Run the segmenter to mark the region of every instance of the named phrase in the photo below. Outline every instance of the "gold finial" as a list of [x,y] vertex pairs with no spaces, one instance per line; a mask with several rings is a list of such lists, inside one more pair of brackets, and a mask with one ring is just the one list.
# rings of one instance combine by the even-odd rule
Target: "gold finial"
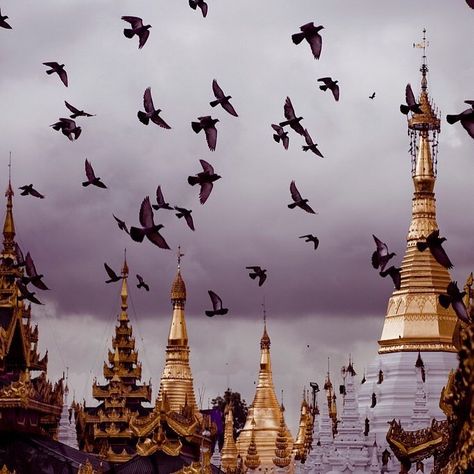
[[120,320],[128,320],[127,310],[128,308],[128,287],[127,282],[129,271],[126,256],[126,249],[124,249],[124,261],[121,272],[122,278],[122,284],[120,296],[121,296],[121,309]]
[[178,246],[177,257],[177,274],[175,279],[172,285],[171,292],[171,299],[173,303],[183,304],[186,299],[186,289],[184,281],[182,278],[180,270],[181,268],[181,259],[185,254],[181,252],[181,248],[182,247]]
[[252,423],[251,438],[246,457],[244,463],[249,470],[255,470],[259,467],[261,463],[260,458],[258,454],[257,447],[255,439],[255,430],[256,424],[254,419],[252,417]]
[[263,310],[263,315],[264,329],[260,345],[262,350],[265,349],[270,349],[271,342],[267,332],[266,325],[266,312],[265,299],[264,299],[262,304]]
[[12,198],[14,194],[13,189],[11,183],[11,151],[8,165],[9,169],[9,180],[7,189],[5,195],[7,198],[6,213],[3,230],[4,242],[4,252],[14,253],[14,247],[15,227],[13,217],[13,207]]
[[181,265],[181,259],[185,254],[181,252],[181,248],[179,244],[178,246],[177,257],[177,265],[178,271],[180,271]]
[[126,247],[124,250],[124,262],[122,267],[122,271],[121,273],[123,278],[127,278],[129,272],[128,263],[127,265],[126,251]]
[[426,54],[426,49],[429,45],[429,43],[426,39],[426,28],[424,28],[423,31],[423,38],[421,42],[419,43],[413,43],[413,47],[415,48],[419,48],[423,49],[422,64],[421,69],[420,67],[420,72],[422,72],[422,77],[421,86],[423,91],[426,91],[427,87],[427,81],[426,77],[428,70]]

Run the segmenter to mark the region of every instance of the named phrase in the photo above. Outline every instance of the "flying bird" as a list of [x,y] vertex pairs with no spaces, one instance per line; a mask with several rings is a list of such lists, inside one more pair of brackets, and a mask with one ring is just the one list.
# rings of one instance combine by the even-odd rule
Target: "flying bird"
[[109,279],[104,282],[107,283],[111,283],[116,282],[122,279],[122,276],[117,275],[113,269],[106,264],[108,263],[104,263],[104,267],[109,277]]
[[148,293],[149,289],[149,286],[143,279],[139,274],[136,274],[137,279],[139,283],[137,284],[137,288],[144,288]]
[[297,45],[301,43],[305,39],[309,43],[312,52],[315,59],[319,59],[321,53],[322,45],[322,37],[318,32],[324,28],[323,26],[314,26],[314,22],[310,22],[300,27],[300,33],[292,34],[292,39],[293,43]]
[[49,75],[54,74],[52,73],[57,73],[63,83],[67,88],[68,84],[68,77],[66,72],[64,68],[65,64],[60,64],[56,62],[45,62],[42,64],[50,68],[45,72]]
[[283,127],[279,125],[275,124],[271,124],[271,126],[276,133],[274,135],[273,133],[273,138],[278,144],[281,140],[283,147],[287,150],[289,146],[289,139],[288,132],[284,131]]
[[447,309],[451,304],[456,314],[464,323],[469,324],[471,323],[471,319],[469,315],[466,307],[464,303],[463,299],[466,293],[464,291],[460,292],[456,281],[451,281],[448,285],[447,290],[447,294],[439,294],[439,301],[442,306]]
[[[449,124],[453,124],[459,121],[466,131],[467,131],[471,138],[474,138],[474,100],[466,100],[465,103],[471,106],[471,108],[465,110],[459,114],[455,115],[447,115],[446,118]],[[473,0],[473,4],[474,4],[474,0]]]
[[289,97],[287,97],[285,102],[284,109],[284,115],[287,120],[279,123],[280,126],[283,127],[288,125],[299,134],[303,136],[304,134],[304,129],[300,123],[303,117],[296,117],[296,115],[293,106]]
[[151,25],[143,25],[143,21],[141,18],[133,16],[122,16],[121,19],[131,24],[131,29],[124,29],[123,33],[127,38],[131,39],[136,34],[139,38],[139,44],[138,48],[140,49],[144,46],[148,39],[150,32]]
[[407,84],[405,93],[406,101],[406,105],[402,104],[400,106],[400,110],[403,114],[407,115],[410,111],[416,114],[420,114],[423,112],[422,111],[418,102],[417,104],[410,84]]
[[1,9],[0,11],[0,27],[7,29],[12,29],[12,27],[4,20],[6,20],[10,17],[6,16],[2,16],[1,13]]
[[268,271],[265,269],[263,269],[259,266],[248,266],[245,268],[252,271],[249,274],[249,275],[251,279],[255,279],[258,277],[259,281],[258,282],[258,286],[261,287],[265,281],[267,277],[266,272]]
[[95,115],[87,113],[83,110],[80,110],[75,107],[67,102],[68,101],[65,101],[65,105],[72,113],[70,116],[70,118],[74,119],[81,116],[86,117],[90,117],[95,116]]
[[165,226],[161,224],[155,225],[152,207],[148,196],[146,196],[141,205],[139,215],[139,221],[143,228],[133,227],[130,228],[130,235],[133,240],[137,242],[142,242],[145,236],[154,244],[163,249],[170,249],[170,248],[165,240],[158,231]]
[[81,127],[76,125],[75,121],[71,119],[67,118],[60,118],[59,121],[51,125],[50,125],[53,129],[57,131],[61,131],[68,139],[72,141],[78,138],[82,131]]
[[100,177],[96,177],[94,171],[90,163],[86,158],[85,163],[85,170],[87,178],[87,181],[83,182],[82,181],[82,186],[87,187],[85,186],[93,185],[107,190],[107,186],[102,182]]
[[188,176],[188,183],[192,186],[199,184],[200,186],[200,192],[199,196],[201,204],[204,204],[207,200],[213,188],[213,183],[222,177],[219,175],[215,174],[214,169],[209,163],[202,159],[198,161],[200,161],[203,171],[194,176]]
[[114,215],[113,216],[116,221],[118,225],[119,229],[125,231],[128,235],[129,233],[129,231],[127,226],[125,222],[122,220],[118,218]]
[[448,269],[454,267],[442,246],[442,244],[447,238],[439,238],[439,230],[435,230],[427,237],[425,242],[417,242],[417,247],[419,251],[423,252],[428,248],[436,261],[444,267]]
[[307,129],[305,129],[304,132],[305,142],[306,140],[307,146],[303,145],[302,148],[305,152],[309,150],[311,151],[322,158],[324,158],[324,157],[317,147],[318,145],[314,143]]
[[401,281],[400,268],[396,268],[395,266],[391,266],[386,270],[380,271],[379,273],[384,279],[387,275],[391,277],[395,287],[398,291],[400,289]]
[[222,108],[232,115],[238,118],[238,114],[228,100],[232,98],[229,94],[227,97],[217,83],[215,78],[212,83],[212,87],[214,95],[216,98],[216,100],[210,102],[211,107],[215,107],[219,104],[221,104]]
[[296,186],[294,181],[291,181],[290,188],[290,190],[291,196],[294,202],[290,204],[288,204],[288,208],[292,209],[296,207],[297,206],[309,213],[314,214],[316,214],[314,210],[306,203],[308,203],[308,199],[303,199],[300,194]]
[[373,268],[383,271],[389,260],[395,256],[395,253],[389,253],[387,244],[383,242],[374,235],[372,235],[374,240],[376,244],[376,249],[373,253],[371,259]]
[[161,187],[160,184],[157,188],[156,192],[156,196],[157,204],[152,206],[154,208],[153,209],[157,210],[162,209],[173,210],[173,208],[169,203],[165,202],[162,191],[161,192]]
[[159,115],[162,109],[155,109],[152,98],[151,93],[151,89],[149,86],[144,93],[143,100],[145,111],[146,112],[140,111],[137,114],[139,119],[144,125],[148,125],[149,121],[150,120],[162,128],[167,129],[171,128]]
[[339,94],[340,92],[337,80],[333,81],[331,77],[322,77],[324,78],[319,78],[318,81],[323,82],[323,85],[320,85],[319,88],[324,91],[328,90],[327,89],[331,90],[335,100],[338,101],[339,99]]
[[25,260],[25,269],[28,276],[26,277],[22,277],[22,282],[26,285],[30,283],[39,289],[43,290],[47,290],[49,289],[43,281],[42,282],[43,275],[37,273],[33,260],[29,252],[27,252]]
[[374,91],[369,97],[369,99],[374,99],[376,94]]
[[205,313],[208,317],[212,317],[216,315],[224,315],[228,313],[228,308],[223,308],[222,300],[216,293],[211,290],[207,290],[210,297],[213,306],[213,310],[206,310]]
[[28,184],[30,185],[25,185],[18,188],[22,190],[23,191],[19,194],[23,196],[29,195],[42,199],[44,199],[44,195],[40,193],[35,189],[33,188],[33,184]]
[[30,292],[24,284],[19,280],[17,280],[16,285],[20,292],[20,296],[18,296],[18,300],[20,300],[20,301],[25,299],[36,304],[42,305],[44,303],[42,303],[34,296],[36,292]]
[[176,214],[177,217],[180,218],[184,217],[187,224],[192,231],[196,231],[195,230],[193,219],[191,215],[192,211],[187,209],[176,206],[175,205],[175,210],[178,211]]
[[318,237],[312,235],[312,234],[309,234],[305,235],[298,237],[301,238],[305,239],[305,242],[313,242],[314,246],[314,250],[316,250],[317,249],[319,245],[319,241]]
[[208,6],[206,2],[203,0],[189,0],[189,6],[194,10],[196,10],[198,6],[201,9],[202,15],[205,18],[207,15],[208,10]]
[[217,130],[215,124],[220,121],[218,119],[214,119],[210,116],[203,116],[198,118],[199,122],[192,121],[191,126],[195,133],[199,133],[200,131],[204,129],[208,146],[211,151],[215,151],[217,139]]

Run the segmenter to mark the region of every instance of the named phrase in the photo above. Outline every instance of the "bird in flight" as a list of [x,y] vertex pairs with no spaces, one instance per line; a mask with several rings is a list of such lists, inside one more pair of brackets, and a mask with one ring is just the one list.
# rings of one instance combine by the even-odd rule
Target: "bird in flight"
[[122,277],[116,274],[116,272],[109,266],[104,261],[104,267],[109,277],[109,279],[104,282],[109,283],[111,283],[116,282],[122,279]]
[[418,102],[417,104],[410,84],[407,84],[405,93],[406,101],[406,105],[402,104],[400,106],[400,110],[403,114],[407,115],[410,111],[416,114],[420,114],[423,112],[422,111]]
[[305,129],[304,132],[305,142],[306,140],[307,146],[303,145],[302,148],[305,152],[309,150],[311,151],[318,156],[319,156],[324,159],[324,157],[317,147],[318,145],[314,143],[307,129]]
[[373,268],[383,271],[389,260],[395,256],[395,253],[389,253],[387,244],[383,242],[374,235],[372,235],[374,240],[376,244],[376,249],[373,253],[371,259]]
[[60,118],[59,121],[51,125],[50,125],[53,129],[57,131],[61,131],[69,140],[73,141],[78,139],[81,134],[82,130],[80,126],[77,126],[74,120],[67,118]]
[[156,205],[152,205],[153,209],[157,210],[162,209],[173,210],[173,208],[169,203],[165,202],[161,188],[160,184],[157,188],[156,193],[156,197],[157,203]]
[[34,190],[33,184],[28,184],[30,185],[25,185],[18,188],[23,191],[19,194],[23,196],[29,195],[42,199],[44,199],[44,195],[40,193],[35,189]]
[[278,143],[281,141],[285,150],[287,150],[289,146],[289,139],[288,132],[284,131],[283,127],[279,125],[275,124],[271,124],[271,126],[276,133],[273,134],[273,139]]
[[39,289],[43,290],[47,290],[49,289],[43,281],[42,282],[43,275],[37,273],[35,265],[31,256],[28,251],[25,258],[25,269],[28,277],[22,277],[22,282],[26,285],[30,283]]
[[442,306],[447,309],[451,305],[456,314],[464,323],[469,324],[471,323],[471,319],[469,315],[466,307],[464,303],[463,299],[466,293],[464,291],[460,292],[456,281],[451,281],[448,285],[446,294],[439,294],[439,301]]
[[212,87],[216,100],[210,102],[211,107],[215,107],[219,104],[221,104],[222,108],[232,115],[238,117],[237,113],[232,105],[228,100],[232,98],[229,94],[227,97],[217,83],[215,78],[212,83]]
[[95,116],[95,115],[87,113],[85,111],[77,109],[77,108],[65,101],[65,105],[72,113],[70,116],[70,118],[74,119],[81,116],[86,117],[90,117]]
[[129,231],[127,226],[125,222],[122,220],[118,218],[114,215],[113,216],[116,221],[119,228],[119,229],[125,231],[128,235],[129,233]]
[[284,127],[288,125],[295,131],[300,135],[304,136],[304,129],[300,123],[303,117],[296,117],[296,115],[291,101],[289,97],[287,97],[285,102],[284,109],[284,115],[287,120],[279,123],[280,127]]
[[214,168],[209,163],[202,159],[198,161],[200,161],[203,171],[199,173],[195,176],[188,176],[188,183],[192,186],[199,184],[200,186],[200,192],[199,196],[201,205],[204,204],[207,200],[213,188],[213,183],[222,177],[214,173]]
[[396,268],[396,267],[392,265],[387,270],[383,270],[378,273],[384,278],[387,276],[391,277],[395,287],[398,291],[400,289],[401,281],[400,268]]
[[319,59],[321,53],[322,45],[322,37],[318,32],[324,28],[323,26],[314,26],[314,22],[310,22],[300,27],[300,32],[292,35],[292,39],[293,43],[297,45],[301,43],[305,39],[309,43],[311,50],[315,59]]
[[298,190],[296,186],[294,181],[291,181],[290,188],[290,190],[291,196],[294,202],[290,204],[288,204],[288,208],[292,209],[298,206],[299,207],[305,211],[312,214],[316,214],[314,210],[308,205],[308,199],[303,199]]
[[319,239],[311,234],[307,234],[307,235],[300,236],[299,238],[301,238],[305,239],[305,242],[313,242],[314,246],[314,250],[316,250],[318,248],[319,244]]
[[189,6],[194,10],[196,10],[198,6],[201,9],[202,15],[205,18],[207,16],[208,8],[208,4],[203,0],[189,0]]
[[137,288],[144,288],[148,293],[149,289],[149,286],[139,274],[136,274],[136,277],[139,283],[137,284]]
[[175,206],[175,210],[178,211],[176,215],[180,220],[183,216],[189,228],[193,231],[195,231],[195,229],[193,219],[191,215],[192,211],[181,207]]
[[369,99],[374,99],[376,94],[374,91],[369,97]]
[[143,25],[143,21],[141,18],[133,16],[122,16],[121,19],[131,24],[131,28],[122,30],[125,36],[130,39],[136,34],[139,38],[139,44],[138,48],[140,49],[144,46],[148,39],[150,32],[151,25]]
[[266,272],[268,271],[265,269],[263,269],[259,266],[248,266],[245,268],[252,271],[249,274],[249,275],[251,279],[255,279],[258,277],[259,281],[258,282],[258,286],[261,287],[265,281],[267,277]]
[[419,251],[423,252],[428,248],[436,261],[444,267],[448,269],[454,267],[442,246],[442,244],[447,238],[439,238],[439,230],[435,230],[427,237],[425,242],[417,242],[417,247]]
[[459,121],[466,131],[467,131],[471,138],[474,138],[474,100],[466,100],[465,103],[471,106],[471,107],[456,115],[447,115],[446,118],[449,124],[453,124]]
[[210,297],[213,306],[213,310],[206,310],[205,313],[208,317],[212,317],[216,315],[224,315],[228,313],[228,308],[223,308],[223,305],[222,300],[216,293],[211,290],[207,290]]
[[24,284],[19,280],[16,281],[17,288],[18,288],[20,292],[20,296],[18,296],[18,300],[20,300],[27,299],[27,300],[36,304],[42,305],[44,303],[42,303],[34,296],[36,292],[30,292]]
[[141,111],[138,112],[137,115],[139,119],[144,125],[148,125],[150,120],[154,123],[162,128],[168,129],[172,128],[159,116],[161,109],[155,109],[152,98],[151,93],[151,89],[149,86],[144,93],[143,100],[145,112]]
[[68,77],[66,72],[64,68],[65,64],[60,64],[56,62],[44,62],[43,65],[47,66],[51,69],[49,69],[45,72],[49,75],[54,74],[52,73],[57,73],[63,83],[67,88],[68,84]]
[[318,87],[325,92],[327,89],[331,90],[335,100],[339,102],[339,95],[340,91],[337,80],[333,81],[331,77],[324,77],[318,79],[318,82],[322,82],[324,83]]
[[12,29],[12,27],[5,21],[10,17],[6,16],[2,16],[1,13],[1,9],[0,12],[0,27],[7,29]]
[[196,134],[204,129],[207,143],[210,150],[215,151],[217,140],[217,130],[215,124],[220,121],[218,119],[214,119],[210,116],[203,116],[198,118],[199,122],[193,121],[191,124],[192,128]]
[[107,190],[107,186],[102,182],[100,177],[96,177],[92,166],[88,160],[86,158],[85,163],[85,169],[87,180],[87,181],[82,182],[82,186],[87,187],[85,186],[93,185]]

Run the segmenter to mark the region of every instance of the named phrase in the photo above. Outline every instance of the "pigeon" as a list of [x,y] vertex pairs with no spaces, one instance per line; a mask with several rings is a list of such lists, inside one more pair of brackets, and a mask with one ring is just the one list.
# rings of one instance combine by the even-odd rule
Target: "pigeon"
[[288,204],[288,208],[292,209],[296,207],[297,206],[309,213],[314,214],[316,214],[314,210],[306,203],[308,203],[308,199],[303,199],[300,194],[296,186],[294,181],[291,181],[290,188],[290,190],[291,196],[294,202],[290,204]]
[[195,133],[199,133],[203,129],[204,129],[208,146],[211,151],[215,151],[217,139],[217,129],[215,128],[215,124],[220,121],[218,119],[214,119],[210,116],[203,116],[198,118],[199,122],[192,122],[191,125]]
[[70,118],[74,119],[81,116],[86,117],[91,117],[95,116],[95,115],[87,113],[85,111],[77,109],[77,108],[65,101],[65,105],[72,113],[70,116]]
[[314,250],[316,250],[318,248],[319,244],[319,239],[311,234],[307,234],[307,235],[300,236],[299,238],[304,238],[305,240],[305,242],[313,242],[314,246]]
[[140,49],[144,46],[148,39],[150,33],[149,30],[151,27],[151,25],[143,25],[143,22],[141,18],[132,16],[122,16],[121,19],[131,24],[131,29],[124,29],[124,36],[130,39],[136,34],[139,38],[139,44],[138,48]]
[[203,205],[207,200],[213,188],[213,183],[222,177],[216,174],[215,175],[212,165],[205,161],[201,159],[200,161],[203,171],[199,173],[195,176],[188,176],[188,183],[192,186],[199,184],[201,189],[199,194],[200,202]]
[[376,94],[374,91],[369,97],[370,99],[374,99]]
[[222,305],[222,301],[220,297],[214,292],[212,290],[208,290],[208,293],[210,297],[213,307],[213,311],[207,310],[206,309],[205,313],[208,317],[212,317],[216,315],[224,315],[228,313],[228,308],[223,308]]
[[143,278],[138,274],[136,274],[136,276],[138,280],[137,288],[144,288],[148,293],[149,289],[149,285],[148,284],[144,282]]
[[429,248],[432,254],[436,261],[444,267],[448,269],[454,267],[449,258],[443,248],[442,244],[447,238],[439,238],[439,230],[435,230],[426,238],[426,242],[417,242],[417,246],[418,250],[422,252]]
[[288,132],[284,131],[284,129],[279,125],[275,124],[271,124],[271,126],[276,133],[274,135],[273,133],[273,138],[278,144],[281,140],[283,147],[287,150],[289,146],[289,141]]
[[49,289],[43,281],[42,282],[43,275],[37,273],[33,260],[29,252],[27,252],[25,260],[25,266],[26,272],[28,276],[26,277],[22,277],[22,282],[26,285],[30,283],[39,289],[43,290],[47,290]]
[[90,163],[86,158],[85,163],[85,170],[87,178],[87,181],[83,182],[82,181],[82,186],[87,187],[85,186],[93,185],[107,190],[107,186],[102,182],[100,177],[96,177],[94,171]]
[[59,131],[59,130],[72,141],[78,138],[82,131],[81,127],[77,126],[74,120],[67,118],[60,118],[59,121],[54,124],[50,125],[53,129]]
[[44,62],[43,65],[47,66],[51,69],[49,69],[45,72],[49,75],[56,73],[58,74],[61,80],[66,87],[68,86],[68,79],[67,74],[64,68],[65,64],[60,64],[56,62]]
[[261,287],[265,281],[267,277],[266,272],[268,271],[265,269],[263,269],[259,266],[249,266],[245,269],[252,270],[249,274],[250,278],[254,279],[259,278],[258,286]]
[[125,222],[122,220],[118,218],[114,215],[113,216],[116,221],[118,225],[119,229],[125,231],[128,235],[129,233],[129,231],[127,226]]
[[138,112],[137,115],[139,119],[144,125],[148,125],[150,119],[154,123],[162,128],[167,129],[171,128],[159,115],[162,109],[155,109],[152,98],[151,93],[151,89],[149,86],[144,93],[143,100],[145,112],[141,111]]
[[16,284],[18,289],[20,292],[20,296],[18,296],[18,300],[22,300],[27,299],[27,300],[36,304],[42,305],[44,303],[42,303],[34,296],[36,292],[30,292],[24,284],[19,280],[17,280]]
[[292,39],[293,43],[297,45],[301,43],[305,39],[309,43],[312,52],[315,59],[319,59],[321,53],[322,45],[322,38],[318,32],[325,27],[321,26],[315,27],[313,21],[300,27],[300,33],[292,34]]
[[175,205],[175,210],[178,211],[176,214],[177,217],[180,218],[184,217],[186,222],[190,229],[194,231],[195,229],[193,219],[191,215],[192,211],[187,209],[176,206]]
[[207,15],[208,10],[208,6],[206,2],[203,0],[189,0],[189,5],[192,9],[196,10],[198,6],[201,9],[202,15],[205,18]]
[[377,247],[375,251],[373,252],[371,260],[372,260],[372,265],[375,269],[379,269],[383,271],[389,260],[395,256],[395,253],[389,253],[387,244],[378,239],[375,235],[372,235]]
[[172,208],[169,203],[165,202],[161,189],[161,188],[160,184],[157,188],[156,193],[157,205],[152,205],[153,209],[157,210],[162,209],[173,210],[173,206]]
[[407,84],[405,93],[406,99],[406,103],[407,105],[402,104],[401,106],[400,104],[400,110],[403,114],[407,115],[410,111],[416,114],[420,114],[423,112],[422,111],[418,102],[417,104],[410,84]]
[[400,289],[401,281],[400,271],[401,269],[394,266],[390,266],[387,270],[381,271],[379,272],[380,276],[384,277],[389,276],[391,277],[395,287],[398,291]]
[[[459,121],[466,131],[467,131],[471,138],[474,138],[474,100],[467,100],[464,102],[472,107],[464,111],[459,114],[455,115],[447,115],[446,118],[449,124],[453,124]],[[474,0],[473,1],[474,6]]]
[[319,78],[318,81],[323,82],[323,85],[320,85],[319,88],[324,91],[328,89],[330,89],[336,101],[339,101],[339,86],[337,85],[338,81],[334,81],[331,77],[322,77],[324,78]]
[[104,266],[107,273],[109,277],[109,280],[104,281],[107,283],[111,283],[116,282],[122,279],[122,276],[117,275],[107,264],[108,263],[104,263]]
[[222,108],[228,112],[231,115],[238,117],[238,115],[234,108],[228,100],[232,98],[229,94],[227,97],[217,83],[216,79],[213,79],[212,86],[213,92],[217,100],[211,101],[210,103],[211,107],[215,107],[219,104],[221,104]]
[[451,281],[448,285],[447,290],[447,294],[439,294],[439,301],[442,306],[447,309],[451,304],[456,314],[464,323],[469,324],[471,323],[471,319],[469,315],[465,305],[463,299],[466,293],[464,291],[460,292],[456,281]]
[[42,199],[44,199],[44,195],[40,193],[35,189],[33,188],[33,184],[28,184],[30,185],[25,185],[18,188],[22,190],[23,191],[19,194],[23,196],[29,195]]
[[289,97],[287,97],[285,102],[284,109],[284,114],[287,121],[280,122],[279,125],[283,127],[288,125],[300,135],[304,136],[304,129],[300,123],[303,117],[296,117],[293,106]]
[[165,226],[161,224],[155,225],[154,221],[153,212],[149,197],[146,196],[141,205],[139,215],[139,221],[143,228],[133,227],[130,228],[130,235],[133,240],[137,242],[142,242],[145,236],[154,244],[163,249],[170,249],[170,248],[165,240],[158,231]]
[[307,146],[303,145],[302,148],[305,152],[309,150],[311,151],[322,158],[324,158],[324,157],[317,147],[318,145],[314,143],[306,128],[304,131],[305,142],[306,140]]
[[0,27],[7,29],[12,29],[12,27],[4,20],[6,20],[10,17],[6,16],[2,16],[0,10]]

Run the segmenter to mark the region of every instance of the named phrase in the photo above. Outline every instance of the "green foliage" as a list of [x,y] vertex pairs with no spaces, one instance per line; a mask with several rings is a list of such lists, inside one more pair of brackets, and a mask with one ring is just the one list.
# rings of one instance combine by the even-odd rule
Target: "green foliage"
[[221,411],[224,424],[225,409],[229,402],[232,406],[233,412],[234,436],[235,440],[244,426],[248,412],[248,407],[245,400],[242,399],[239,392],[234,392],[228,387],[223,396],[218,396],[211,401],[212,407],[217,407]]

